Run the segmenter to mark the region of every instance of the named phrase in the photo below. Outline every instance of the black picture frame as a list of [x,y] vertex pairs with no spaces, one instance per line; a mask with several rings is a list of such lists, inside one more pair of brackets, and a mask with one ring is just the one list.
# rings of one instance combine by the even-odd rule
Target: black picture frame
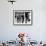
[[[21,25],[26,26],[29,25],[27,26],[32,26],[33,22],[33,11],[31,10],[13,10],[13,25],[16,25],[21,26]],[[23,24],[22,22],[22,24],[18,23],[20,24],[16,23],[15,18],[16,11],[17,12],[30,12],[31,14],[31,23],[29,24],[30,23],[25,24],[27,23]]]

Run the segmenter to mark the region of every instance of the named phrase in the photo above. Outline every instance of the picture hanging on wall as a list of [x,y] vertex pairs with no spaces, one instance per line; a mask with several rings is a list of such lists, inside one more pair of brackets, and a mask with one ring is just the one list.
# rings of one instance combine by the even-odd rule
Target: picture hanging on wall
[[32,10],[13,10],[13,24],[16,25],[32,25]]

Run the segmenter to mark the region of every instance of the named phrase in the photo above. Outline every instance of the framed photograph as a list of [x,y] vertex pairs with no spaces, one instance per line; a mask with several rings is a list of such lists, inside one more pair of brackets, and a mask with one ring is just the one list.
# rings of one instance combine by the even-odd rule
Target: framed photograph
[[32,25],[32,10],[13,10],[13,24],[16,25]]

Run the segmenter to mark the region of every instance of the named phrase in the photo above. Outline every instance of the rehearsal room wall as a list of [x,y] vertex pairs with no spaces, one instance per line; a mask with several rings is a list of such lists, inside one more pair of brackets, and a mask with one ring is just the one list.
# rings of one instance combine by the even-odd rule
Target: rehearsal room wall
[[[16,1],[13,5],[9,2],[7,1],[9,0],[0,0],[0,41],[5,40],[5,41],[10,40],[15,40],[16,39],[19,32],[24,32],[30,34],[31,39],[34,40],[41,41],[41,40],[45,41],[46,39],[46,0],[16,0]],[[19,26],[13,25],[13,10],[32,10],[33,12],[33,22],[32,26]]]

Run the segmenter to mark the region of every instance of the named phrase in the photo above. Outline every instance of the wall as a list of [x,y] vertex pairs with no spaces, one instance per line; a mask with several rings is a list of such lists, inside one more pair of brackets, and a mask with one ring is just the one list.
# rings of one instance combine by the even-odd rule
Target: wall
[[[13,6],[10,2],[9,2],[6,0],[0,0],[0,40],[12,40],[10,39],[15,40],[15,38],[16,38],[18,33],[21,32],[25,32],[31,35],[31,38],[38,41],[43,40],[43,41],[46,40],[46,0],[16,0],[16,4],[15,2]],[[24,10],[23,9],[31,10],[32,8],[33,12],[33,25],[31,26],[14,26],[13,23],[13,9],[16,10],[22,10],[20,9]]]

